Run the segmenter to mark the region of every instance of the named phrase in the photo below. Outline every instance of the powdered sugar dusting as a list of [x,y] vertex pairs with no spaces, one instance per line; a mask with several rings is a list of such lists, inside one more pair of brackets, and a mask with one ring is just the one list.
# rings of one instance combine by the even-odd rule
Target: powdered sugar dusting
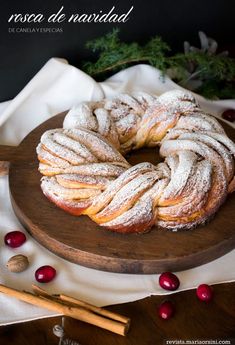
[[93,115],[92,110],[91,108],[92,104],[87,102],[83,102],[76,107],[74,107],[69,111],[64,120],[63,127],[68,129],[71,128],[78,128],[82,127],[88,129],[88,130],[97,131],[97,123],[96,119]]
[[43,177],[42,180],[44,187],[54,194],[63,199],[69,200],[84,199],[88,198],[89,197],[93,197],[98,194],[100,193],[100,191],[92,188],[77,189],[75,188],[72,189],[63,187],[62,185],[58,183],[55,177],[48,178]]
[[74,166],[70,166],[63,168],[62,166],[60,167],[51,166],[44,164],[41,163],[39,166],[40,171],[47,171],[51,174],[73,174],[103,176],[117,177],[123,173],[126,169],[123,167],[121,167],[111,163],[96,163],[84,165]]
[[63,146],[56,142],[54,138],[54,134],[59,133],[62,131],[57,129],[58,130],[50,130],[44,133],[41,138],[41,142],[43,145],[48,151],[56,156],[66,160],[73,165],[75,165],[86,162],[85,161],[85,159],[80,156],[80,155],[64,146]]
[[[168,185],[165,189],[160,199],[159,204],[162,205],[166,202],[167,204],[169,199],[176,198],[183,192],[184,188],[186,185],[189,178],[189,177],[193,175],[194,171],[195,164],[197,160],[197,156],[195,153],[188,151],[180,151],[178,155],[179,158],[177,167],[175,167],[175,164],[173,165],[174,169],[172,174],[170,183]],[[173,161],[176,162],[176,160]]]
[[61,174],[56,176],[56,179],[58,183],[65,187],[70,188],[86,188],[88,187],[102,190],[106,188],[106,186],[114,179],[110,178],[107,178],[99,176],[80,175],[76,174]]
[[170,219],[180,223],[184,222],[184,218],[189,216],[193,218],[197,213],[197,211],[202,210],[201,216],[203,217],[204,210],[203,209],[207,201],[207,194],[210,189],[211,185],[211,179],[212,167],[209,162],[205,161],[205,160],[197,163],[195,168],[195,172],[191,180],[188,181],[189,186],[176,204],[175,203],[173,198],[169,204],[165,207],[159,207],[159,215],[160,219],[170,218]]
[[[172,90],[158,97],[144,93],[124,94],[118,95],[111,100],[104,100],[100,102],[84,102],[70,110],[64,121],[64,129],[48,130],[42,137],[36,151],[40,162],[39,171],[46,176],[42,180],[42,191],[59,206],[74,214],[86,214],[99,224],[113,230],[124,232],[144,232],[155,223],[173,230],[180,228],[190,228],[205,221],[205,219],[215,212],[223,202],[228,192],[234,190],[234,169],[235,145],[227,136],[218,121],[201,110],[191,92],[179,90]],[[166,159],[156,166],[149,163],[140,163],[132,168],[120,153],[129,151],[147,145],[152,147],[160,145],[160,154]]]
[[124,158],[117,150],[100,135],[96,133],[83,129],[71,129],[67,130],[64,130],[65,134],[85,145],[85,146],[89,148],[92,153],[93,154],[97,157],[99,161],[104,162],[121,162],[125,165],[128,166],[128,164]]
[[100,212],[96,214],[95,219],[101,218],[106,220],[108,218],[114,218],[118,212],[118,215],[125,210],[130,208],[136,201],[144,192],[146,190],[151,187],[157,178],[157,174],[153,172],[150,172],[143,175],[140,175],[131,181],[121,188],[113,198],[109,205]]
[[74,140],[62,133],[55,133],[53,137],[53,138],[57,143],[62,145],[64,147],[68,148],[68,149],[73,151],[78,154],[82,157],[88,162],[97,162],[97,158],[86,148],[86,146]]
[[69,162],[66,161],[59,157],[52,154],[44,149],[43,145],[40,143],[37,147],[36,152],[37,150],[38,158],[39,160],[53,166],[65,168],[70,166]]
[[219,154],[223,161],[223,164],[228,182],[231,180],[234,174],[233,158],[227,149],[217,141],[211,137],[203,133],[184,133],[186,134],[181,134],[178,139],[187,139],[194,140],[198,142],[201,142],[205,144]]

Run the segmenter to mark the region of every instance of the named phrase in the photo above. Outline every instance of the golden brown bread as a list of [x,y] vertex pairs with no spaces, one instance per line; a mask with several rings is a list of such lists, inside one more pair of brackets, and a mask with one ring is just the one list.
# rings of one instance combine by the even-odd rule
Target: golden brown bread
[[[41,186],[44,194],[54,203],[68,212],[75,215],[85,214],[98,224],[114,231],[125,233],[130,232],[145,232],[155,225],[173,230],[190,229],[205,222],[212,217],[225,200],[229,192],[235,191],[234,171],[235,145],[226,135],[222,127],[216,119],[204,113],[199,107],[191,93],[175,90],[165,93],[158,98],[144,93],[132,95],[120,95],[112,100],[83,103],[69,112],[64,121],[64,129],[51,130],[44,133],[37,148],[38,158],[40,162],[39,169],[43,176]],[[165,160],[156,166],[147,162],[131,167],[122,155],[132,150],[145,146],[154,147],[160,145],[160,154]]]

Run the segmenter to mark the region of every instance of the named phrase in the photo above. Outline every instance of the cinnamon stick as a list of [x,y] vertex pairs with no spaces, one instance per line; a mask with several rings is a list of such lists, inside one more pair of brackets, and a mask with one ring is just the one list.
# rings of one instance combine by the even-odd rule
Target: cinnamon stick
[[36,285],[33,284],[32,287],[34,292],[40,296],[49,297],[60,300],[66,302],[75,306],[79,306],[95,313],[123,323],[126,324],[130,323],[130,319],[126,317],[121,315],[93,305],[88,303],[69,296],[62,294],[61,294],[57,296],[48,294],[46,291]]
[[90,304],[66,295],[60,294],[59,296],[61,300],[66,301],[85,308],[94,312],[97,314],[105,316],[109,318],[126,324],[130,322],[130,319],[126,317],[116,313],[114,313],[105,309],[98,307],[94,306]]
[[129,323],[122,323],[115,320],[112,320],[96,314],[84,308],[70,306],[58,301],[58,300],[51,299],[46,296],[37,296],[33,294],[24,291],[20,291],[0,284],[0,292],[1,292],[25,302],[41,307],[58,312],[60,314],[68,316],[78,320],[83,321],[121,335],[126,335],[129,328]]

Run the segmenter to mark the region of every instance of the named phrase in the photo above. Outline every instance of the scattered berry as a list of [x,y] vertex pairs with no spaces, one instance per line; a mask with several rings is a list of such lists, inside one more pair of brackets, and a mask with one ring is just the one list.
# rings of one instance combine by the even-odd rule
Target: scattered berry
[[38,268],[35,273],[35,278],[38,282],[43,283],[47,283],[54,279],[56,275],[56,271],[52,266],[46,265]]
[[16,248],[21,246],[26,241],[26,237],[24,233],[20,231],[12,231],[8,233],[7,233],[4,238],[4,241],[6,245],[12,248]]
[[177,276],[174,274],[170,272],[165,272],[161,274],[159,278],[159,284],[163,289],[172,291],[177,290],[180,284],[180,282]]
[[235,121],[235,109],[227,109],[229,110],[225,110],[222,114],[222,118],[223,118],[228,121],[233,122]]
[[159,306],[158,313],[161,319],[167,320],[171,318],[174,315],[175,311],[173,303],[170,301],[165,301]]
[[199,285],[196,291],[197,296],[199,300],[206,302],[210,302],[212,300],[213,296],[213,291],[212,289],[209,285],[205,284],[200,284],[202,285]]

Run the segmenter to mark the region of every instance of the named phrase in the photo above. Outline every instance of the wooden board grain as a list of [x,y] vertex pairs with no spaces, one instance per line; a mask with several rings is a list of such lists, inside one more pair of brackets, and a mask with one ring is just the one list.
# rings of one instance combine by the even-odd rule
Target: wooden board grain
[[[16,215],[20,221],[34,238],[44,246],[58,255],[68,260],[85,266],[108,271],[126,273],[159,273],[166,270],[179,271],[201,265],[221,256],[235,247],[235,195],[230,196],[210,223],[190,231],[183,231],[175,232],[154,228],[149,233],[140,235],[133,234],[123,235],[108,231],[97,225],[86,216],[75,217],[68,214],[47,200],[42,193],[40,187],[40,180],[41,176],[38,170],[38,164],[35,149],[43,132],[48,129],[61,127],[65,112],[50,119],[38,127],[25,138],[15,152],[13,160],[10,166],[9,181],[12,205]],[[132,152],[127,158],[132,165],[142,161],[149,161],[155,164],[161,160],[156,149],[143,149],[136,152]],[[225,125],[226,132],[234,141],[235,137],[235,130]]]

